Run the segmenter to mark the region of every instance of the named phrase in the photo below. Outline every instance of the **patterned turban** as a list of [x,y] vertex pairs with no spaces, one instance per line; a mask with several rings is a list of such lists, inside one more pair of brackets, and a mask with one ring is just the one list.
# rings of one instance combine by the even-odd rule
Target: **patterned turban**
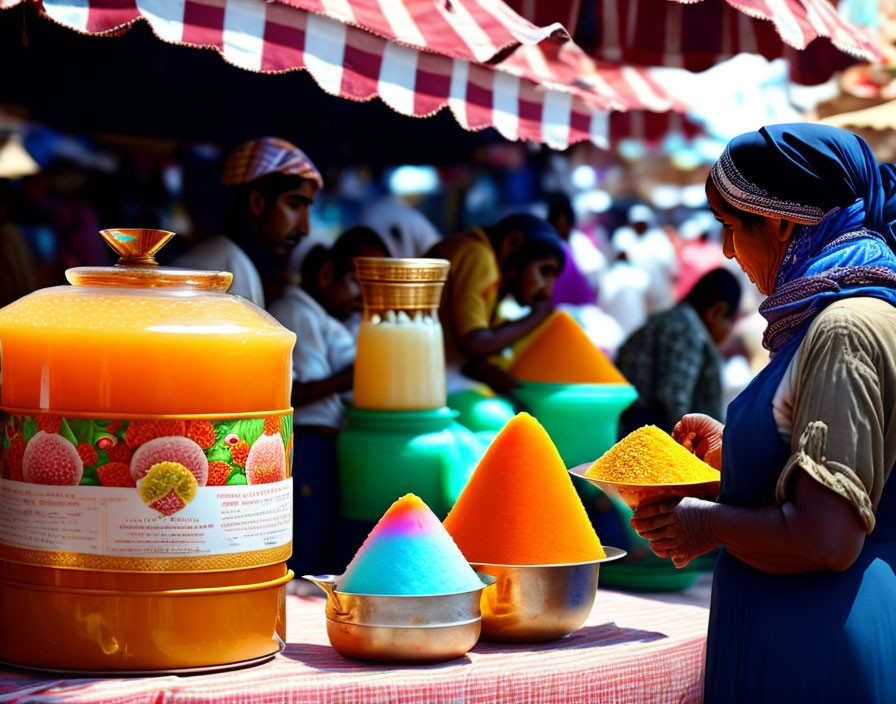
[[278,172],[289,175],[294,175],[313,181],[319,189],[323,188],[322,176],[313,163],[303,151],[288,141],[274,137],[264,137],[241,144],[229,154],[225,162],[221,178],[222,184],[230,186],[249,183],[269,174]]

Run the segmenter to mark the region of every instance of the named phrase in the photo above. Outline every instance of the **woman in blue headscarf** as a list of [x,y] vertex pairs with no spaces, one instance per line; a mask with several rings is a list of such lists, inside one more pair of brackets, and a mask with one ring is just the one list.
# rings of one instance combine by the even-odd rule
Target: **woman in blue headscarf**
[[710,205],[724,227],[724,254],[735,259],[767,298],[759,309],[769,322],[763,342],[772,355],[770,363],[729,407],[726,427],[705,416],[684,416],[672,435],[701,458],[722,446],[722,482],[718,502],[688,499],[645,506],[634,513],[633,524],[657,554],[681,566],[719,545],[723,547],[715,567],[706,663],[705,700],[709,702],[896,702],[896,484],[888,479],[896,459],[896,243],[891,225],[896,215],[893,166],[878,164],[866,143],[854,135],[828,126],[796,124],[770,126],[734,139],[714,166],[706,186]]

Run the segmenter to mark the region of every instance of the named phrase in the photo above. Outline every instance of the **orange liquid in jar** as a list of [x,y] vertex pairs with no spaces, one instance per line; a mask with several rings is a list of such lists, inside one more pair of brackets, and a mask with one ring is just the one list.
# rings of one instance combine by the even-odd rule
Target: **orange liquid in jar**
[[[291,357],[295,336],[263,312],[234,297],[205,291],[65,286],[34,293],[0,310],[1,403],[6,409],[39,410],[98,418],[115,416],[251,414],[286,410],[290,407]],[[0,659],[28,666],[93,671],[164,670],[212,666],[249,660],[277,651],[273,628],[285,640],[284,563],[222,572],[166,573],[108,572],[42,567],[0,561]],[[189,596],[174,594],[184,589],[213,591]]]
[[91,414],[99,418],[105,414],[216,414],[263,412],[289,408],[291,384],[291,350],[295,337],[266,314],[231,296],[206,292],[170,291],[148,294],[143,290],[58,287],[27,296],[0,311],[0,351],[2,355],[2,384],[0,388],[0,404],[7,407]]

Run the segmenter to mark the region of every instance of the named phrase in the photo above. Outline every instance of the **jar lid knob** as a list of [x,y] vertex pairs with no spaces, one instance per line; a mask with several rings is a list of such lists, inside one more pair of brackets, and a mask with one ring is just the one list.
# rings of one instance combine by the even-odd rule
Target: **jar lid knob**
[[99,231],[102,237],[120,257],[115,266],[127,267],[132,266],[148,267],[158,266],[154,256],[176,233],[163,230],[135,228],[116,228]]

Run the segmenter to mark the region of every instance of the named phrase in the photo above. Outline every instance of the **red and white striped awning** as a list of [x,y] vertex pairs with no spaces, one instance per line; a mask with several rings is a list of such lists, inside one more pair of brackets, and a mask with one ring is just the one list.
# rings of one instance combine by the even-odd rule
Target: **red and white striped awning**
[[[802,51],[817,37],[827,37],[840,51],[872,61],[882,60],[883,53],[876,37],[866,29],[853,25],[839,15],[829,0],[727,0],[727,4],[714,0],[699,0],[693,3],[664,0],[602,0],[600,4],[600,41],[594,56],[608,61],[623,61],[649,65],[664,65],[690,68],[696,60],[701,63],[700,70],[709,66],[704,62],[745,52],[761,54],[771,59],[782,55],[787,46]],[[640,21],[649,16],[650,22]]]
[[793,50],[804,50],[816,38],[825,37],[842,52],[879,63],[883,57],[880,41],[875,34],[844,19],[829,0],[668,0],[597,0],[597,17],[579,18],[581,0],[507,0],[511,6],[532,22],[539,23],[562,20],[596,59],[636,65],[680,67],[693,71],[702,71],[739,53],[756,53],[771,59],[791,55]]
[[535,45],[552,36],[567,40],[569,36],[560,22],[552,22],[542,27],[536,26],[512,10],[501,0],[397,0],[378,2],[366,2],[355,0],[278,0],[283,3],[306,11],[327,16],[344,24],[360,28],[385,39],[410,47],[479,63],[489,63],[521,45]]
[[[879,61],[884,58],[878,39],[873,33],[848,21],[839,15],[835,2],[828,0],[725,0],[731,7],[750,17],[771,22],[784,43],[799,50],[805,49],[817,37],[826,37],[841,51],[872,61]],[[690,4],[695,0],[673,0],[681,4]]]
[[505,138],[538,141],[560,150],[583,139],[606,145],[610,110],[644,109],[654,111],[687,110],[686,100],[669,94],[647,68],[598,65],[569,39],[559,23],[539,28],[515,14],[499,0],[227,0],[0,0],[0,8],[24,3],[36,5],[44,16],[79,32],[97,35],[119,33],[140,19],[146,21],[162,41],[216,50],[229,63],[251,71],[272,73],[306,69],[325,92],[363,102],[378,97],[401,114],[420,117],[432,115],[447,106],[464,129],[477,130],[494,126]]
[[667,136],[673,133],[681,135],[689,139],[701,134],[703,127],[691,120],[685,114],[674,112],[658,113],[639,110],[622,112],[615,112],[610,115],[609,126],[609,138],[611,147],[616,147],[623,139],[634,139],[645,143],[651,146],[656,146]]

